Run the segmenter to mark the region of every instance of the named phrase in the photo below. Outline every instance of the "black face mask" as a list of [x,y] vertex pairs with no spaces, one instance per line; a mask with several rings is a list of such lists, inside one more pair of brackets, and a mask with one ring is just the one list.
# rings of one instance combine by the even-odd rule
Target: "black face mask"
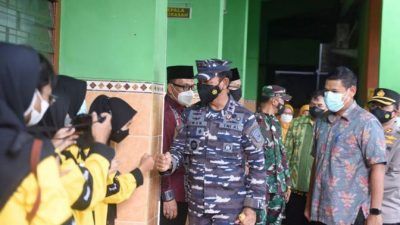
[[284,112],[285,108],[283,104],[279,103],[278,107],[277,105],[278,110],[277,115],[282,115]]
[[118,143],[119,143],[125,139],[129,134],[129,129],[123,131],[121,130],[119,130],[111,134],[111,135],[110,139],[115,142]]
[[206,105],[210,103],[217,98],[222,89],[219,88],[219,84],[214,86],[213,85],[203,84],[199,84],[198,82],[197,87],[199,96],[202,104]]
[[236,89],[238,90],[230,90],[230,93],[235,101],[239,101],[241,99],[242,95],[242,93],[241,88]]
[[391,120],[392,118],[392,112],[383,110],[379,108],[375,108],[369,111],[382,123],[385,123]]
[[319,118],[323,116],[324,112],[325,111],[315,106],[314,106],[312,107],[311,107],[309,111],[311,116],[314,118]]

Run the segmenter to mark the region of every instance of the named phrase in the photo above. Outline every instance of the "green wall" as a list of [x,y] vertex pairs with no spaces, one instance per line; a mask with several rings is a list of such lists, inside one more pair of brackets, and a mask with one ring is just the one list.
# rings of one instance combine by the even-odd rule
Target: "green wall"
[[168,6],[173,7],[190,7],[192,10],[191,19],[172,18],[168,18],[167,59],[167,65],[195,65],[195,60],[199,59],[216,58],[222,58],[223,26],[223,0],[168,0]]
[[61,30],[59,72],[63,74],[74,76],[80,78],[89,78],[102,79],[148,81],[164,82],[165,78],[166,32],[166,19],[167,3],[163,0],[84,0],[62,1],[61,10]]
[[248,100],[256,100],[258,94],[259,62],[260,40],[260,28],[261,6],[261,0],[249,0],[249,8],[247,41],[245,75],[246,73],[244,88],[243,92],[244,94],[244,98]]
[[222,58],[232,61],[232,67],[237,67],[241,76],[241,80],[245,82],[246,76],[245,72],[246,62],[247,34],[248,3],[248,0],[226,0],[226,10],[224,15],[223,38],[223,45]]
[[399,39],[400,35],[400,18],[399,14],[400,8],[400,0],[383,0],[382,23],[381,44],[380,65],[380,69],[379,86],[381,87],[393,89],[400,92],[400,62],[399,64],[400,56],[400,43]]

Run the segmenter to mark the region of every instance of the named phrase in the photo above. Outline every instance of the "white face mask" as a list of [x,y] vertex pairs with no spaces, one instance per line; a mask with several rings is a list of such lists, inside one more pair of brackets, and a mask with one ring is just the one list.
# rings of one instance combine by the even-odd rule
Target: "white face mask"
[[192,103],[193,98],[194,94],[192,90],[190,90],[188,91],[182,92],[178,94],[178,98],[177,99],[178,103],[182,105],[187,107],[191,105]]
[[335,93],[330,91],[326,91],[324,96],[324,100],[326,104],[328,109],[332,112],[337,112],[341,110],[344,106],[344,94],[340,93]]
[[83,114],[87,114],[86,100],[84,100],[78,112],[77,111],[77,115]]
[[281,117],[282,122],[286,123],[290,123],[293,119],[293,115],[289,114],[282,114]]
[[[27,126],[32,126],[37,124],[43,117],[49,107],[49,103],[43,99],[39,91],[39,90],[36,89],[33,96],[31,103],[27,110],[25,111],[24,116],[26,116],[30,114],[30,119],[27,124]],[[40,101],[41,106],[41,110],[39,113],[34,107],[35,103],[37,100],[38,98]]]

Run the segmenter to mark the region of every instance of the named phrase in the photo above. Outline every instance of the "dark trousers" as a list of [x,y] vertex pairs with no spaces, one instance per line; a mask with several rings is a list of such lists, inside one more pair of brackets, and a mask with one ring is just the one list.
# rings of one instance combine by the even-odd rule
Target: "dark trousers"
[[310,224],[307,220],[304,215],[304,213],[306,202],[306,197],[305,192],[303,196],[302,194],[292,193],[290,197],[289,201],[286,205],[286,209],[285,214],[286,212],[286,218],[283,223],[283,224],[288,225],[308,225]]
[[163,211],[163,203],[161,200],[160,215],[160,225],[185,225],[187,219],[188,209],[188,203],[184,202],[177,202],[177,206],[178,214],[176,218],[171,220],[168,219],[164,216]]
[[[363,213],[361,209],[360,209],[358,213],[357,217],[354,224],[352,225],[365,225],[365,222],[366,220]],[[316,222],[311,223],[314,225],[324,225],[324,223]]]

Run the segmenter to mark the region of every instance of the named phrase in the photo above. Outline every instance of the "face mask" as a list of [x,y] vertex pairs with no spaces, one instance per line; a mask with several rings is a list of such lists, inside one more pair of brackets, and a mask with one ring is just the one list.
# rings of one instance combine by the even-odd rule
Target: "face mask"
[[392,112],[383,110],[379,108],[376,108],[369,111],[382,123],[385,123],[391,120],[392,118]]
[[293,119],[293,115],[289,114],[282,114],[281,117],[281,121],[285,123],[290,123]]
[[284,109],[285,109],[283,104],[279,103],[279,105],[277,107],[278,110],[277,115],[282,115],[284,111]]
[[87,114],[86,100],[84,100],[81,106],[76,115],[85,114]]
[[[39,90],[36,89],[30,105],[26,111],[25,110],[24,116],[26,116],[30,114],[30,119],[27,124],[27,126],[32,126],[37,124],[43,117],[49,107],[49,103],[43,99],[39,91]],[[35,103],[38,98],[40,101],[41,106],[41,110],[39,113],[34,107]]]
[[193,98],[194,93],[192,92],[194,91],[190,90],[188,91],[182,92],[178,94],[178,98],[177,99],[178,103],[182,105],[187,107],[191,105]]
[[239,88],[235,90],[230,90],[230,93],[235,101],[239,101],[241,99],[242,95],[241,88]]
[[341,110],[344,106],[343,95],[342,93],[336,93],[329,91],[327,92],[325,92],[325,94],[324,99],[328,109],[332,112],[337,112]]
[[210,103],[217,98],[219,94],[221,91],[219,87],[219,84],[214,86],[213,85],[203,84],[197,84],[198,92],[200,99],[202,104],[206,105]]
[[119,143],[126,138],[129,134],[129,129],[123,131],[121,130],[119,130],[114,133],[112,133],[110,139],[115,142],[118,143]]
[[314,118],[319,118],[323,116],[324,112],[323,110],[315,106],[313,106],[312,108],[311,106],[309,113],[310,111],[310,115]]

